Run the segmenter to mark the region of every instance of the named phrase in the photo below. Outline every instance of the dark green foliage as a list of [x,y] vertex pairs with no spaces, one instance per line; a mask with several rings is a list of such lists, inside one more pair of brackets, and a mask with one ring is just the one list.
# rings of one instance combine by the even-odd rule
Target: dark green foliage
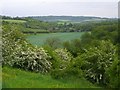
[[73,59],[68,66],[65,71],[66,74],[67,72],[67,76],[74,76],[80,78],[84,77],[85,74],[84,73],[82,70],[82,66],[84,62],[82,60],[80,57],[77,57]]
[[83,48],[91,47],[93,44],[92,43],[94,40],[93,35],[92,37],[91,32],[86,32],[86,33],[82,35],[81,40],[81,44]]
[[112,65],[112,63],[114,60],[116,52],[115,46],[109,41],[101,41],[99,44],[99,46],[90,48],[89,49],[85,51],[85,53],[80,56],[81,58],[84,62],[82,66],[82,71],[83,69],[86,74],[86,78],[88,78],[88,79],[93,81],[94,82],[95,82],[99,84],[106,84],[107,80],[106,82],[106,78],[107,76],[105,74],[105,70]]
[[[51,76],[54,78],[58,79],[62,79],[67,78],[73,76],[79,78],[83,77],[83,74],[84,76],[82,69],[81,71],[82,61],[80,60],[78,59],[80,58],[74,59],[73,58],[69,52],[63,49],[57,49],[56,48],[55,53],[52,48],[48,47],[45,47],[45,50],[47,50],[51,57],[52,67],[51,72]],[[67,56],[69,58],[66,58]],[[65,58],[63,58],[64,56]]]
[[[44,49],[48,51],[49,55],[51,56],[52,68],[52,69],[59,68],[60,65],[59,64],[61,60],[59,56],[54,52],[54,49],[48,46],[44,46]],[[59,62],[59,63],[58,64],[58,62]]]
[[71,54],[74,54],[72,55],[76,57],[79,52],[80,54],[82,47],[81,48],[81,43],[80,39],[75,39],[73,40],[64,42],[63,45],[63,47],[67,49]]
[[112,64],[107,70],[106,68],[106,76],[109,76],[107,78],[108,82],[109,83],[107,83],[109,87],[113,88],[120,89],[119,85],[120,87],[120,61],[119,61],[117,56],[116,55],[115,59]]
[[77,65],[72,63],[71,62],[73,61],[69,62],[69,65],[67,62],[66,65],[67,63],[66,68],[62,69],[58,68],[60,69],[57,68],[53,70],[52,70],[51,74],[53,78],[60,79],[62,79],[70,77],[82,78],[84,75],[82,70],[80,69],[82,68],[80,68],[74,65]]
[[110,40],[115,44],[117,44],[118,40],[118,24],[116,23],[109,25],[104,25],[98,26],[93,29],[91,33],[94,38],[100,40]]
[[69,76],[82,77],[83,74],[81,68],[80,70],[79,66],[75,67],[76,64],[78,64],[73,62],[75,62],[72,57],[70,53],[67,51],[63,49],[57,49],[54,51],[49,47],[45,47],[46,51],[47,50],[51,57],[52,66],[51,75],[53,78],[59,79],[63,79],[69,77]]
[[50,47],[54,49],[60,48],[61,46],[61,40],[59,38],[55,37],[50,37],[48,38],[47,38],[44,44],[45,45]]

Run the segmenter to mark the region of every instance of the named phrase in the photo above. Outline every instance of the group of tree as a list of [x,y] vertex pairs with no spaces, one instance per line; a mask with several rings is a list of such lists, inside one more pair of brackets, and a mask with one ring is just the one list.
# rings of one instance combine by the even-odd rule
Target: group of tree
[[92,31],[94,27],[104,25],[101,23],[104,23],[106,25],[110,25],[116,23],[116,19],[115,21],[113,20],[107,19],[109,20],[101,21],[97,22],[96,20],[96,22],[92,21],[85,22],[81,23],[74,23],[66,21],[60,21],[52,22],[42,21],[35,19],[34,19],[31,17],[16,17],[2,16],[3,21],[3,25],[4,23],[8,23],[10,22],[4,20],[22,20],[26,22],[22,23],[13,22],[13,24],[16,24],[22,28],[21,31],[25,33],[40,33],[40,32],[42,33],[44,29],[44,33],[47,32],[45,33],[52,32],[79,32]]

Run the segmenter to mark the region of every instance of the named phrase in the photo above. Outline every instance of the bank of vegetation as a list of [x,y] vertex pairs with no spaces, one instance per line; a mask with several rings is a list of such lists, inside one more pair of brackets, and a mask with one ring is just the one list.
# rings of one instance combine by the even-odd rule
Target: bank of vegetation
[[[43,74],[49,74],[52,78],[57,80],[66,79],[72,77],[80,79],[83,78],[96,85],[106,88],[114,88],[118,89],[120,84],[120,62],[118,59],[118,52],[119,54],[118,45],[119,47],[118,38],[118,24],[117,20],[110,20],[97,23],[78,24],[71,24],[66,26],[66,24],[62,25],[59,26],[59,24],[54,22],[45,22],[36,20],[29,18],[25,18],[26,22],[22,23],[14,22],[11,23],[7,21],[3,20],[3,24],[2,26],[3,32],[2,36],[3,42],[3,46],[2,50],[3,56],[3,63],[2,61],[3,68],[9,67],[18,68],[27,71]],[[72,30],[78,32],[75,30],[81,30],[86,33],[84,34],[79,38],[69,41],[62,42],[57,38],[48,38],[43,46],[41,47],[34,46],[28,42],[25,38],[24,30],[31,29],[36,29],[45,30],[49,31],[49,34],[52,30],[52,33],[57,26],[57,32],[66,32]]]

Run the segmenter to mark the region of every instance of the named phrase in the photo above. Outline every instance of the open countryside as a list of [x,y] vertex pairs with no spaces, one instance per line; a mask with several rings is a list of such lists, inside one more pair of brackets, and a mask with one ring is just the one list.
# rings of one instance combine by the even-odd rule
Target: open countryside
[[68,41],[76,39],[80,39],[81,35],[85,32],[72,32],[70,33],[49,33],[39,34],[33,35],[35,34],[31,35],[28,35],[26,38],[30,43],[34,45],[41,46],[45,43],[46,39],[51,38],[60,38],[61,41]]
[[[46,17],[48,21],[39,20],[39,17],[16,17],[0,16],[3,18],[2,23],[2,27],[3,31],[2,38],[3,45],[2,52],[3,59],[2,66],[2,87],[5,88],[95,88],[103,90],[107,88],[115,88],[117,90],[120,82],[118,78],[120,78],[119,72],[120,70],[117,47],[119,46],[118,41],[118,20],[113,18],[106,18],[106,19],[95,17],[102,20],[93,22],[89,19],[94,17],[80,17],[76,21],[76,17],[72,17],[73,21],[68,22],[67,17],[61,16],[61,21],[52,20]],[[86,20],[82,23],[74,23],[77,22],[84,18]],[[57,18],[55,15],[51,18]]]

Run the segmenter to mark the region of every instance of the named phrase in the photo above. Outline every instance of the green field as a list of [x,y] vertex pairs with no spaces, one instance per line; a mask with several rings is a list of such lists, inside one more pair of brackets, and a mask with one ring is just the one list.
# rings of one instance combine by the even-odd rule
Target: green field
[[34,34],[30,35],[29,34],[26,38],[31,44],[39,46],[43,45],[46,39],[49,38],[54,37],[59,38],[62,40],[60,41],[65,41],[72,40],[78,38],[82,37],[80,36],[85,32],[73,32],[69,33],[44,33],[43,35],[43,33],[35,35]]
[[7,19],[3,19],[3,21],[6,21],[12,23],[25,23],[27,21],[23,20],[13,20]]
[[41,33],[45,32],[43,33],[50,32],[48,30],[38,29],[26,28],[21,31],[23,32],[29,32],[27,33],[31,32],[36,33],[40,33],[41,31]]
[[9,67],[3,67],[2,72],[2,78],[3,86],[1,87],[6,88],[99,88],[95,85],[94,85],[86,80],[82,78],[78,78],[80,79],[74,77],[74,78],[72,77],[68,79],[64,79],[63,81],[63,79],[59,80],[54,79],[49,75],[44,75],[37,73],[27,72],[22,70]]

